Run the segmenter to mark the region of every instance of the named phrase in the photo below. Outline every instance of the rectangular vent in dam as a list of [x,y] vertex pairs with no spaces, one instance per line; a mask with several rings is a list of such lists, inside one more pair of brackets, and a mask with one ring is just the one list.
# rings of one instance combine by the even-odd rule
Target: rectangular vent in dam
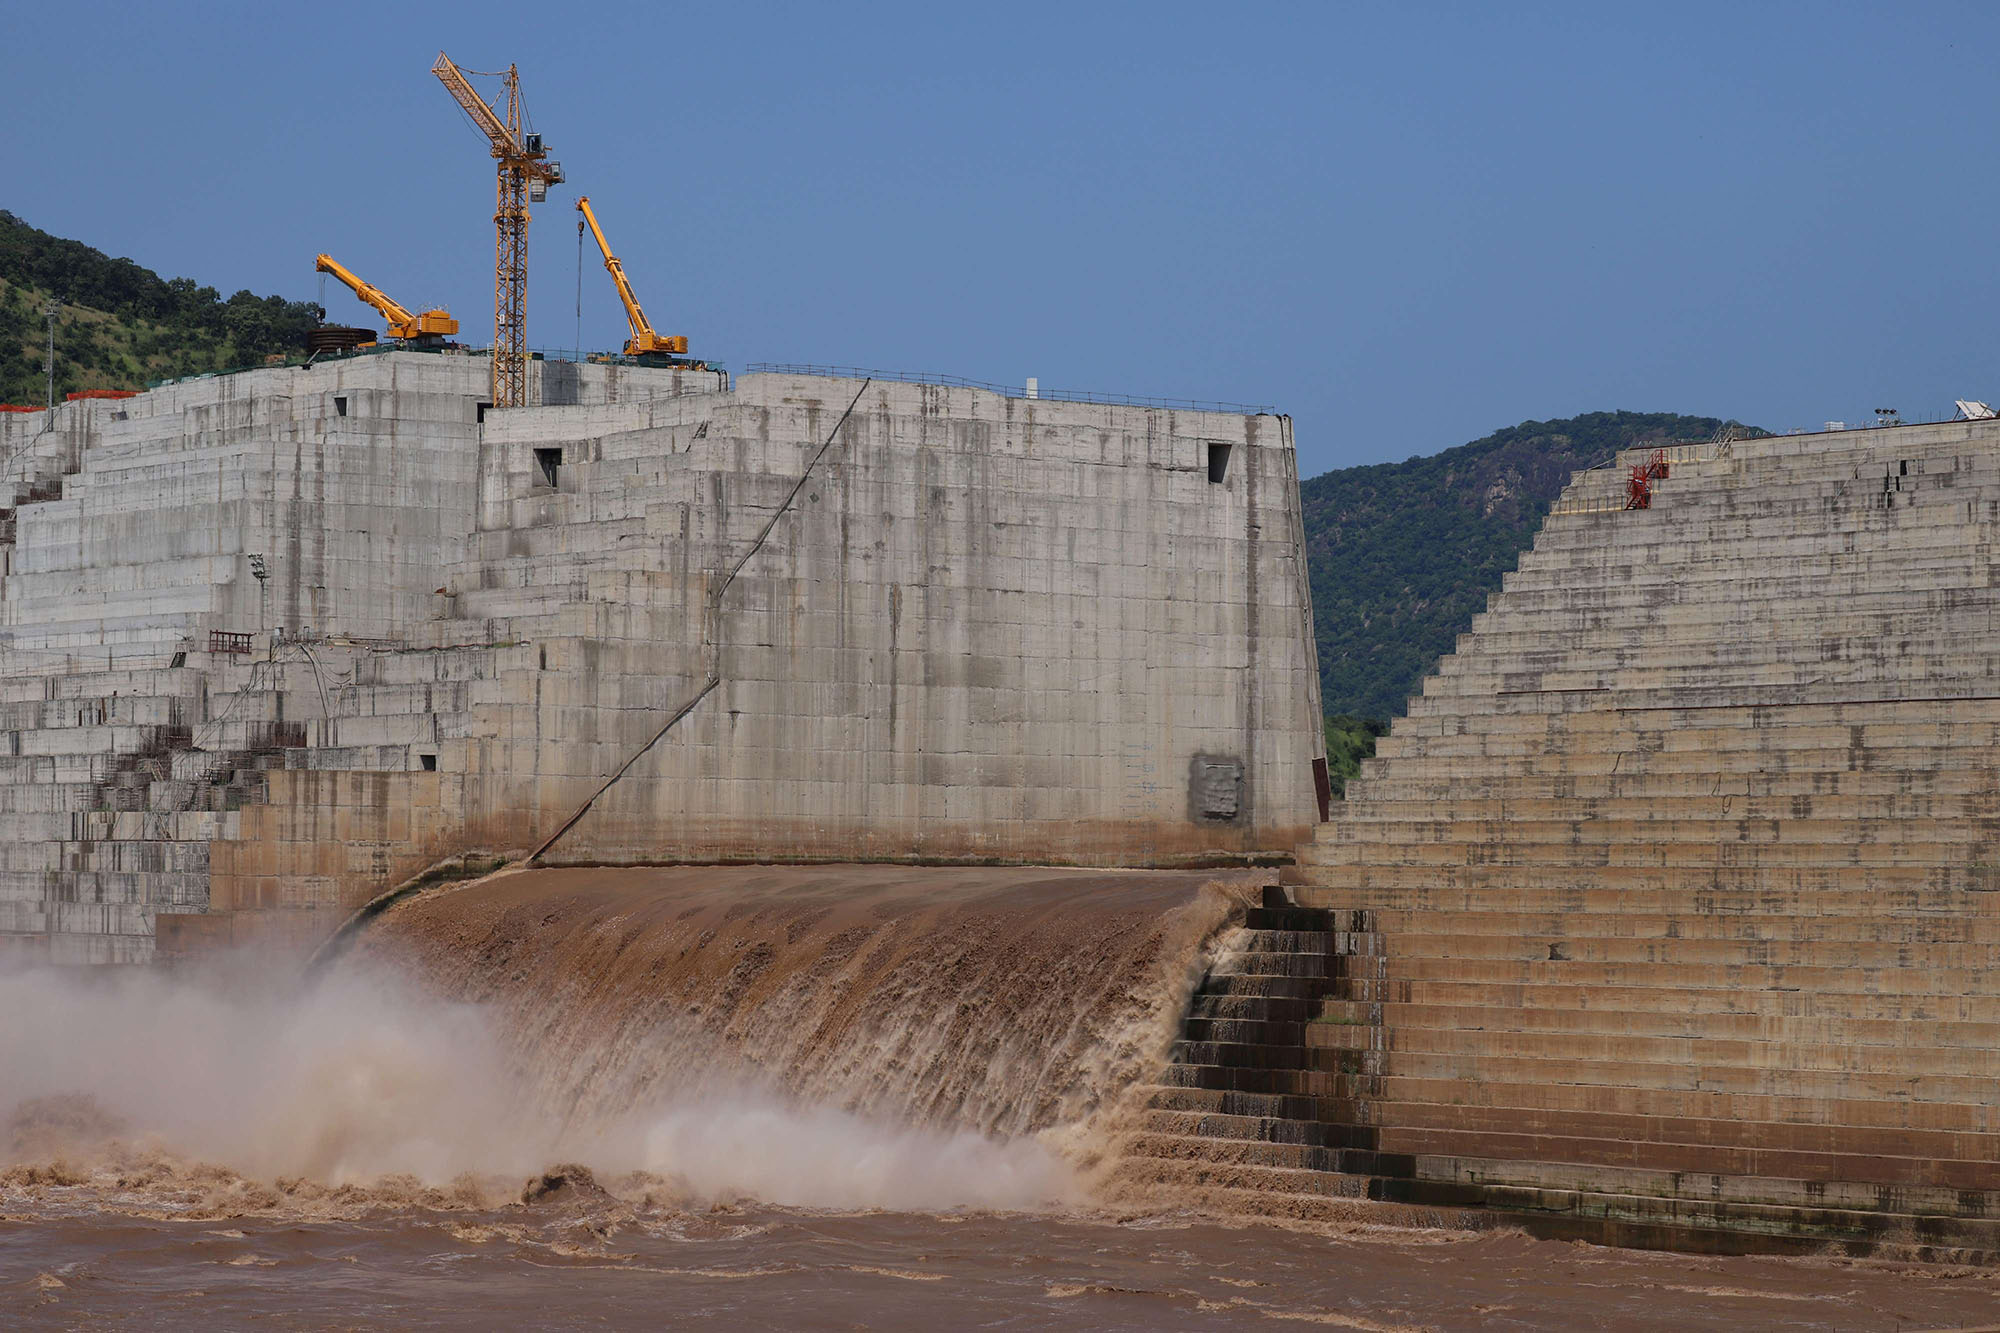
[[542,484],[549,487],[558,487],[561,466],[563,461],[563,452],[561,448],[535,448],[533,454]]

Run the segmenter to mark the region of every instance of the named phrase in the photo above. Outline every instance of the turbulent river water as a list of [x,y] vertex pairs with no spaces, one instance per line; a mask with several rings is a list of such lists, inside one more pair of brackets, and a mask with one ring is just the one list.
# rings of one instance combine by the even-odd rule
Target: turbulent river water
[[1106,1177],[1136,1087],[1162,1062],[1183,1004],[1253,881],[1151,872],[828,867],[537,871],[436,890],[394,908],[308,981],[238,963],[195,975],[21,972],[0,977],[0,1324],[57,1327],[632,1327],[682,1323],[789,1328],[1261,1327],[1300,1322],[1350,1328],[1922,1328],[2000,1322],[2000,1279],[1991,1273],[1820,1259],[1696,1258],[1358,1222],[1312,1228],[1219,1221],[1115,1196]]

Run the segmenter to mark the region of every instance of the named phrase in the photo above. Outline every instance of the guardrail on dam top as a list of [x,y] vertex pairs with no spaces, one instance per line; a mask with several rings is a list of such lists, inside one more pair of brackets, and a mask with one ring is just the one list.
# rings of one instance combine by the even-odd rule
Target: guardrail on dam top
[[1032,394],[1025,385],[995,383],[948,375],[811,364],[754,362],[745,367],[742,374],[773,373],[849,379],[866,379],[980,389],[1011,398],[1210,412],[1247,416],[1281,415],[1273,405],[1136,396],[1079,390],[1037,388]]

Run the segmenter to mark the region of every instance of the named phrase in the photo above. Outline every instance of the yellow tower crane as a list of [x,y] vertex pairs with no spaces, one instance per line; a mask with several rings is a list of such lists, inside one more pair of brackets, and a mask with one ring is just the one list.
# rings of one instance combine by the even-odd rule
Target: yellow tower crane
[[459,331],[459,323],[441,308],[414,313],[393,300],[378,288],[364,281],[326,254],[319,254],[316,260],[316,271],[330,274],[353,291],[357,298],[379,311],[388,322],[387,335],[392,338],[411,340],[454,335]]
[[560,163],[549,161],[539,133],[525,133],[517,67],[495,74],[505,83],[505,113],[486,103],[466,76],[483,72],[461,70],[441,50],[431,70],[489,141],[497,166],[495,297],[495,333],[492,351],[492,399],[495,407],[526,406],[527,361],[525,313],[529,203],[544,201],[547,186],[564,180]]
[[626,314],[631,335],[624,346],[624,353],[629,356],[685,354],[688,349],[688,339],[683,335],[664,336],[657,333],[646,317],[624,272],[622,264],[613,253],[590,205],[588,196],[580,196],[576,206],[594,237],[602,255],[605,267],[613,279]]

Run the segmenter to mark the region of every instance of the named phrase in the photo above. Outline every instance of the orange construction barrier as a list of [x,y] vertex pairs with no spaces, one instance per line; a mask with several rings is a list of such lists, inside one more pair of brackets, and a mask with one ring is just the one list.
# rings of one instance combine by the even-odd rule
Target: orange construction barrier
[[100,389],[73,392],[66,394],[66,401],[72,401],[94,399],[122,399],[136,396],[139,391]]

